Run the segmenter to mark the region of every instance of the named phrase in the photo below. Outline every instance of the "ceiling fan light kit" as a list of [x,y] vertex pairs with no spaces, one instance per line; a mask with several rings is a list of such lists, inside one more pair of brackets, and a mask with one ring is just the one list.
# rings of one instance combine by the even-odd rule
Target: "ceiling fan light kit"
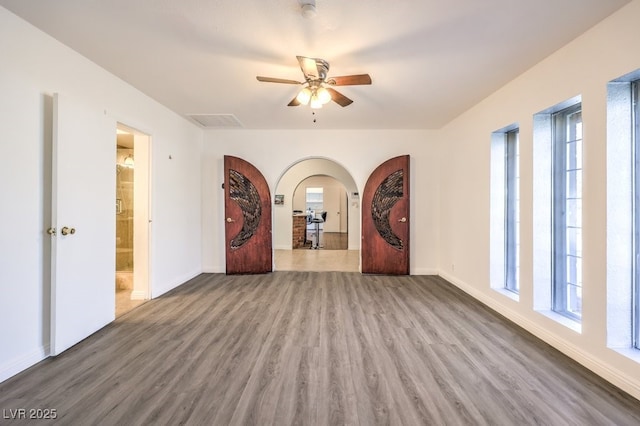
[[312,92],[307,86],[300,91],[296,97],[296,99],[299,103],[303,105],[307,105],[310,101],[312,96]]
[[326,104],[332,100],[331,96],[329,92],[326,88],[322,87],[319,87],[316,91],[316,96],[318,100],[319,100],[321,104]]
[[332,100],[331,95],[327,89],[323,87],[317,87],[311,88],[307,86],[300,91],[296,97],[296,100],[302,105],[309,105],[313,109],[321,108],[325,104],[326,104]]
[[297,56],[298,61],[305,78],[305,82],[300,82],[295,80],[258,76],[256,77],[258,81],[265,82],[288,84],[299,84],[304,86],[293,100],[289,102],[288,106],[308,105],[313,109],[320,108],[325,104],[332,100],[343,107],[350,105],[353,101],[334,89],[332,86],[361,85],[368,85],[372,83],[371,77],[367,74],[351,75],[327,78],[329,67],[329,63],[322,59]]

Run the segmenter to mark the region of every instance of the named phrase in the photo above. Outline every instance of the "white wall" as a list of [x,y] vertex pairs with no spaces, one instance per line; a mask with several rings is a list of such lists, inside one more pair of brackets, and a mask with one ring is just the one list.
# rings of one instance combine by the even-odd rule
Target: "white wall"
[[[0,381],[44,358],[48,348],[49,311],[48,262],[50,241],[45,232],[49,225],[50,185],[51,95],[55,92],[102,109],[114,119],[151,135],[152,165],[151,291],[154,298],[201,272],[201,207],[200,203],[202,130],[176,115],[130,86],[4,9],[0,8],[0,141],[4,159],[0,172],[2,205],[0,219],[4,229],[0,240]],[[86,215],[91,214],[91,206],[87,206]],[[116,137],[114,128],[114,153]]]
[[222,184],[223,180],[223,155],[238,156],[250,162],[263,173],[273,196],[277,182],[285,171],[300,160],[310,158],[326,158],[341,164],[353,178],[361,195],[367,179],[372,171],[385,160],[400,155],[409,154],[411,158],[411,267],[411,274],[435,273],[438,263],[438,214],[440,154],[435,138],[437,132],[422,130],[350,130],[344,131],[322,130],[254,130],[211,130],[205,132],[203,160],[203,269],[209,272],[224,272],[224,209]]
[[[640,38],[640,1],[634,1],[540,63],[446,126],[441,133],[443,166],[440,212],[441,237],[440,244],[440,274],[506,316],[637,397],[640,397],[640,364],[606,347],[606,219],[606,115],[607,83],[613,79],[640,68],[637,42]],[[584,281],[582,333],[578,333],[533,310],[533,286],[549,283],[534,283],[533,258],[533,130],[532,123],[534,114],[577,95],[582,95],[584,133],[583,252]],[[521,289],[519,302],[490,289],[489,278],[489,245],[490,155],[491,133],[515,122],[520,123],[521,195]]]

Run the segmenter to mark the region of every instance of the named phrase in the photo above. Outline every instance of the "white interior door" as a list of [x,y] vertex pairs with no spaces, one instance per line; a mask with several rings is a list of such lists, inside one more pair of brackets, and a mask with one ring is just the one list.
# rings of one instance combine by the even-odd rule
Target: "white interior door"
[[335,232],[333,233],[341,232],[341,201],[344,195],[344,191],[341,186],[337,185],[337,181],[334,181],[334,185],[324,187],[324,210],[327,211],[327,221],[325,222],[323,230],[326,232]]
[[344,191],[343,191],[340,198],[340,228],[339,232],[344,233],[348,233],[348,194]]
[[115,146],[116,122],[108,118],[104,111],[95,107],[84,105],[56,93],[53,108],[52,191],[52,229],[56,230],[52,238],[51,331],[50,353],[55,356],[77,343],[115,319],[115,299],[114,295],[115,275],[115,175],[116,153]]

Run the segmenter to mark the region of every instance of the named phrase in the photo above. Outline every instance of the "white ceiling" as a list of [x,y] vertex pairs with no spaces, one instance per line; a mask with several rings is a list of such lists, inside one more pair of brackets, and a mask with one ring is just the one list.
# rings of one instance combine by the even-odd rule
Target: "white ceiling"
[[[317,17],[311,20],[302,17],[298,0],[1,0],[0,4],[181,115],[198,114],[231,114],[247,129],[300,129],[313,128],[394,129],[439,128],[476,103],[628,2],[622,0],[317,0]],[[296,95],[299,86],[258,82],[256,75],[298,80],[304,80],[295,55],[324,58],[332,65],[328,76],[369,73],[373,81],[372,86],[344,86],[337,89],[355,102],[345,109],[334,103],[328,104],[313,116],[310,107],[286,107],[287,103]]]

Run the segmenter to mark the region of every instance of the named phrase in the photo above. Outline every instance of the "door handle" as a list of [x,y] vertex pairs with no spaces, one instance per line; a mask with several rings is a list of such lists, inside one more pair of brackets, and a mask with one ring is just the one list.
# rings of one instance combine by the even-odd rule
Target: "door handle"
[[57,233],[56,228],[49,228],[47,231],[48,234],[52,236],[55,236]]
[[234,222],[236,221],[231,218],[229,216],[226,220],[228,223]]
[[71,235],[75,234],[76,231],[75,228],[71,228],[64,226],[61,230],[61,234],[65,236],[71,234]]
[[402,217],[402,218],[398,220],[398,222],[402,222],[403,223],[407,222],[407,221],[406,217]]

